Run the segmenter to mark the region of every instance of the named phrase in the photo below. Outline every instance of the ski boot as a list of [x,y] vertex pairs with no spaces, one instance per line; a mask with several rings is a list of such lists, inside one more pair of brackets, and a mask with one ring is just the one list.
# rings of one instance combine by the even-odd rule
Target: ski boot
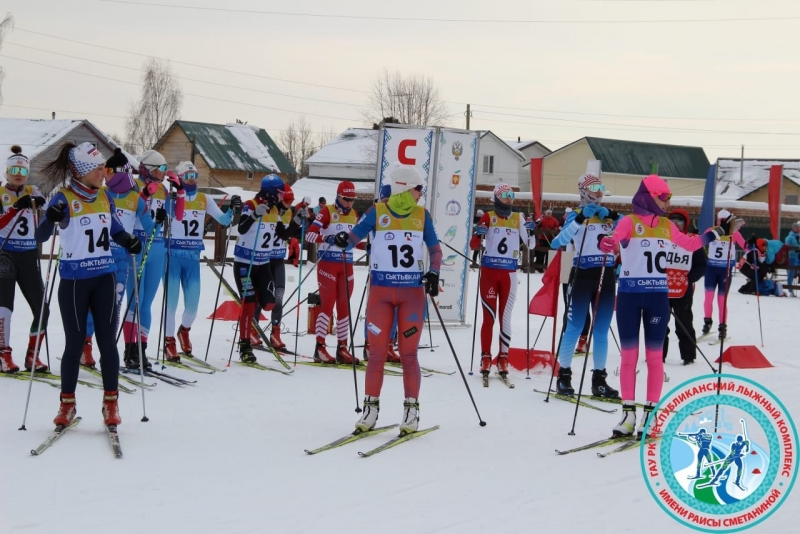
[[92,337],[86,337],[84,346],[82,354],[80,360],[80,365],[90,368],[95,368],[96,364],[95,360],[93,359],[92,348]]
[[41,362],[37,354],[33,354],[36,347],[37,339],[38,339],[40,351],[44,341],[45,334],[42,333],[37,335],[31,335],[29,338],[29,345],[26,353],[25,362],[25,369],[29,372],[33,366],[36,372],[41,372],[43,373],[48,371],[48,366]]
[[481,364],[480,371],[483,376],[488,376],[491,370],[492,362],[492,355],[485,353],[481,354]]
[[104,424],[107,426],[116,426],[121,424],[121,418],[119,414],[118,403],[118,391],[106,391],[104,393],[102,411],[101,409],[104,419]]
[[622,406],[623,412],[621,421],[612,430],[612,437],[617,437],[632,436],[636,426],[636,404],[631,400],[630,402],[624,402]]
[[263,342],[257,330],[253,327],[250,332],[250,342],[252,347],[257,348],[262,347]]
[[574,389],[571,384],[572,373],[571,368],[567,367],[561,367],[558,373],[558,377],[556,383],[556,392],[562,395],[572,396],[574,393]]
[[244,363],[256,363],[257,360],[253,352],[251,343],[249,339],[242,339],[238,342],[239,348],[239,353],[240,361]]
[[347,340],[339,340],[338,342],[336,354],[336,363],[351,364],[354,362],[357,365],[361,362],[350,353],[347,346]]
[[418,430],[419,420],[419,404],[416,398],[407,397],[404,401],[404,410],[403,421],[399,428],[401,437],[402,436],[413,433]]
[[508,353],[500,352],[497,357],[496,362],[497,369],[500,376],[505,377],[508,375]]
[[315,362],[327,364],[335,364],[337,359],[329,354],[324,343],[317,342],[313,358]]
[[169,336],[165,337],[164,344],[164,357],[167,361],[171,362],[180,363],[180,357],[177,352],[176,346],[176,342],[175,337]]
[[76,401],[74,393],[60,393],[60,406],[57,415],[53,421],[57,428],[61,428],[62,429],[70,424],[74,419],[76,415]]
[[651,402],[647,402],[643,409],[643,416],[640,422],[639,426],[637,430],[637,438],[641,439],[641,437],[647,432],[649,419],[655,407],[656,403]]
[[575,350],[575,354],[585,354],[587,351],[587,336],[583,335],[582,334],[579,338],[578,343]]
[[[139,370],[139,349],[138,342],[134,342],[132,343],[126,343],[124,353],[124,362],[127,369],[135,370]],[[148,371],[152,369],[152,365],[147,358],[146,353],[147,343],[142,341],[142,362],[144,366],[144,370]]]
[[189,335],[190,328],[185,328],[182,324],[178,330],[177,335],[178,341],[180,345],[182,352],[188,354],[192,354],[192,344],[190,340]]
[[727,337],[727,325],[722,323],[718,325],[718,334],[720,341],[724,341]]
[[713,324],[713,320],[710,318],[704,318],[704,324],[702,330],[702,335],[707,335],[710,331]]
[[619,392],[608,385],[606,381],[607,375],[606,369],[598,370],[596,369],[592,371],[592,383],[591,387],[592,395],[600,397],[615,399],[619,399]]
[[275,350],[280,351],[286,351],[287,347],[280,337],[280,324],[273,323],[271,329],[270,338],[270,342]]
[[390,342],[388,349],[387,360],[385,361],[390,362],[397,363],[401,363],[401,359],[399,355],[395,350],[393,344]]
[[12,349],[9,347],[0,348],[0,372],[7,373],[14,373],[19,371],[19,367],[15,363],[12,358]]
[[379,397],[367,395],[364,399],[363,414],[355,426],[356,428],[356,435],[373,429],[376,425],[379,413]]

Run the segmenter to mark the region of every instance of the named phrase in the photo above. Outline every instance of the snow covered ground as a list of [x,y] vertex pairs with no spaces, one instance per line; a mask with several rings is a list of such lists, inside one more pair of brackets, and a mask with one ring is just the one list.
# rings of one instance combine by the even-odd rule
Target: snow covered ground
[[[302,452],[350,433],[356,420],[352,372],[300,366],[292,377],[233,365],[227,372],[208,376],[170,368],[165,371],[199,381],[195,387],[178,388],[162,383],[146,394],[148,422],[143,424],[141,394],[121,394],[123,460],[113,458],[101,421],[101,391],[79,386],[76,407],[84,422],[40,457],[28,454],[50,431],[58,403],[58,389],[34,383],[26,432],[20,431],[28,383],[0,378],[2,483],[0,487],[0,532],[114,534],[148,532],[235,533],[268,532],[428,533],[432,532],[673,533],[688,531],[664,514],[646,491],[636,451],[599,459],[592,450],[559,458],[553,451],[606,437],[619,416],[581,408],[574,437],[568,435],[575,406],[555,399],[548,404],[532,388],[547,389],[548,377],[512,372],[517,388],[511,391],[496,380],[485,390],[477,376],[467,377],[486,427],[481,428],[459,375],[423,378],[421,398],[421,427],[441,425],[440,430],[368,459],[356,454],[378,445],[390,436],[384,434],[311,457]],[[794,336],[800,300],[770,297],[761,300],[766,355],[775,366],[771,369],[735,371],[763,383],[782,399],[794,416],[800,418],[800,370]],[[732,283],[730,329],[733,343],[760,345],[756,299],[735,292],[743,282],[740,276]],[[203,298],[192,335],[196,353],[204,354],[218,279],[203,266]],[[800,519],[800,492],[796,491],[779,511],[751,532],[794,532]],[[402,413],[402,378],[386,376],[379,423],[398,423]],[[443,370],[457,369],[441,329],[433,329],[434,350],[420,350],[422,365]],[[711,371],[701,357],[694,366],[682,367],[674,338],[666,368],[671,380],[664,391],[693,376]],[[18,294],[12,339],[17,362],[22,364],[30,313]],[[232,323],[216,323],[209,362],[224,367],[233,335]],[[63,336],[58,305],[53,299],[50,335],[51,360],[57,373]],[[525,347],[525,279],[522,275],[514,321],[514,347]],[[464,371],[470,368],[471,329],[449,330]],[[358,268],[352,305],[354,314],[366,279],[366,268]],[[609,383],[619,385],[612,372],[619,364],[619,352],[612,348],[609,359]],[[299,339],[300,352],[311,355],[314,341],[310,334]],[[702,300],[695,298],[695,327],[702,325]],[[550,347],[550,320],[536,348]],[[639,400],[643,401],[646,371],[640,360]],[[470,278],[470,324],[476,284],[475,275]],[[701,346],[709,359],[716,359],[720,347]],[[531,295],[541,286],[541,275],[531,275]],[[289,266],[289,292],[297,283],[297,271]],[[531,316],[532,340],[542,318]],[[363,395],[364,373],[358,372],[359,397]],[[300,330],[306,330],[306,313],[303,305]],[[313,274],[303,293],[316,287]],[[294,330],[294,312],[285,321]],[[267,353],[256,352],[261,361],[268,362]],[[360,322],[356,342],[364,338]],[[572,367],[579,373],[580,359]]]

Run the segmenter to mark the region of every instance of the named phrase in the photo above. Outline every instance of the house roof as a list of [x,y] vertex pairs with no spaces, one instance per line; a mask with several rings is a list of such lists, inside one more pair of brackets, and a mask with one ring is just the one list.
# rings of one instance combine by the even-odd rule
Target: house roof
[[549,153],[549,152],[553,152],[550,149],[538,141],[534,140],[516,140],[518,141],[510,140],[505,140],[506,144],[507,144],[512,148],[516,150],[521,151],[529,147],[534,145],[538,145]]
[[63,139],[72,131],[85,121],[79,120],[39,120],[8,118],[1,118],[0,123],[0,154],[5,158],[11,155],[10,148],[14,145],[20,145],[23,154],[32,159]]
[[240,124],[230,124],[222,125],[180,120],[175,122],[154,147],[158,148],[171,132],[173,128],[179,127],[190,140],[194,139],[198,151],[211,169],[262,172],[276,172],[284,174],[295,174],[296,172],[285,156],[265,130],[256,126]]
[[377,146],[378,130],[363,128],[349,128],[335,138],[311,156],[305,160],[305,164],[376,165],[377,159]]
[[800,186],[800,160],[776,160],[744,159],[744,177],[742,181],[741,159],[717,159],[717,172],[716,197],[728,199],[740,199],[767,185],[769,181],[770,168],[774,165],[783,165],[783,176]]
[[521,160],[524,161],[527,159],[520,151],[510,145],[505,141],[501,139],[491,131],[488,130],[481,133],[480,137],[482,139],[488,135],[489,135],[498,141],[502,145],[506,146],[511,152]]

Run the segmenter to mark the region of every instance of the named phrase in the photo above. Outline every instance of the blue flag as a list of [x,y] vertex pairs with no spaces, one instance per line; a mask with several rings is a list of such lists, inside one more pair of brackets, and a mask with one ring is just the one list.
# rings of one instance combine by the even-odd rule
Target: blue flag
[[716,163],[710,166],[706,179],[700,216],[698,222],[698,230],[701,234],[714,225],[715,204],[716,174]]

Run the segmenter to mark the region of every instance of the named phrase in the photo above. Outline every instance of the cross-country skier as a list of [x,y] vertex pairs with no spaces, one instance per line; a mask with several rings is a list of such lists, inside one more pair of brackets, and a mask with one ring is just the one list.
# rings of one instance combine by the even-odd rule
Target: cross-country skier
[[[128,277],[127,292],[130,308],[123,327],[125,344],[124,361],[128,369],[139,369],[139,356],[137,340],[140,336],[143,353],[143,364],[148,371],[151,367],[146,355],[147,342],[152,319],[151,309],[158,288],[165,274],[167,250],[165,234],[170,231],[168,213],[173,212],[178,223],[183,219],[185,195],[182,185],[176,174],[168,171],[168,165],[162,155],[154,150],[147,150],[140,159],[139,174],[136,184],[156,225],[154,233],[148,234],[137,219],[133,232],[147,250],[146,262],[143,253],[137,257],[137,264],[143,268],[139,290],[139,304],[138,333],[134,321],[135,307],[132,303],[134,298],[133,286],[136,276]],[[171,195],[162,181],[166,176],[171,187],[177,189],[176,199]]]
[[[697,433],[687,434],[681,434],[691,442],[695,443],[698,447],[696,466],[696,474],[693,476],[688,476],[689,479],[696,479],[701,478],[701,472],[703,460],[708,464],[712,463],[711,447],[713,440],[713,435],[709,434],[704,428],[700,428]],[[712,478],[715,474],[715,469],[713,465],[710,466]]]
[[[738,231],[731,236],[724,236],[708,246],[708,258],[704,282],[705,289],[704,308],[704,325],[702,331],[703,336],[708,334],[713,324],[712,316],[713,312],[713,303],[715,292],[717,293],[717,301],[719,312],[719,322],[718,329],[719,339],[724,339],[726,335],[726,322],[727,312],[724,308],[726,294],[729,289],[726,285],[736,262],[736,253],[735,248],[729,251],[732,242],[744,250],[746,242]],[[731,218],[731,213],[723,208],[717,215],[717,226]]]
[[736,436],[736,440],[730,445],[729,454],[724,460],[721,466],[717,470],[713,478],[705,485],[710,486],[718,486],[720,483],[720,477],[733,463],[737,468],[737,474],[734,484],[743,491],[747,489],[741,485],[741,480],[744,470],[744,464],[743,459],[745,455],[750,449],[750,441],[740,434]]
[[[177,309],[179,292],[182,286],[184,297],[184,310],[177,334],[182,353],[191,354],[192,348],[189,333],[197,314],[200,296],[201,279],[200,274],[200,253],[205,249],[203,239],[206,213],[224,227],[230,226],[235,210],[241,210],[242,202],[238,195],[231,196],[230,209],[224,214],[218,206],[203,193],[197,191],[198,170],[191,162],[181,161],[175,169],[185,194],[183,219],[171,228],[168,252],[170,256],[168,278],[168,287],[164,349],[164,356],[168,361],[179,362],[180,358],[176,347],[175,330],[175,317]],[[171,217],[176,218],[175,213],[170,213]]]
[[[798,221],[794,223],[793,222],[791,230],[785,239],[785,245],[793,248],[788,252],[789,261],[789,265],[796,267],[800,267],[800,221]],[[787,270],[787,285],[793,285],[796,271],[797,269]],[[794,297],[794,290],[789,289],[789,294]]]
[[502,377],[508,374],[508,354],[511,338],[511,318],[517,290],[517,265],[520,258],[520,241],[523,236],[527,236],[527,231],[535,228],[535,222],[526,222],[522,213],[512,211],[515,191],[507,184],[502,183],[495,186],[493,193],[494,209],[485,213],[479,220],[468,247],[477,251],[481,246],[485,246],[485,252],[482,257],[480,271],[480,285],[479,289],[483,315],[481,330],[481,372],[485,377],[490,373],[492,362],[492,337],[495,319],[499,313],[499,350],[496,361],[497,370]]
[[[593,347],[592,395],[617,399],[620,393],[608,385],[606,367],[608,348],[608,335],[614,310],[615,280],[614,266],[615,258],[613,254],[607,254],[598,249],[599,240],[612,229],[620,215],[599,205],[605,195],[605,188],[598,176],[587,172],[578,179],[579,207],[566,214],[566,222],[561,232],[550,242],[553,248],[567,247],[574,253],[572,265],[574,269],[571,300],[567,314],[567,325],[562,338],[558,359],[560,365],[557,383],[557,391],[565,396],[574,394],[571,365],[577,344],[590,320],[587,315],[591,306],[595,313],[595,323],[593,333]],[[601,293],[598,300],[597,296],[602,270],[603,274]],[[586,344],[581,342],[581,348],[586,352]]]
[[19,368],[12,359],[12,349],[10,345],[11,319],[14,308],[15,292],[18,285],[32,312],[33,318],[30,330],[28,347],[25,358],[25,369],[30,370],[32,366],[38,371],[47,371],[47,366],[39,360],[38,354],[34,354],[37,339],[45,335],[49,309],[45,306],[42,330],[38,330],[44,291],[38,258],[38,247],[34,237],[36,216],[40,207],[46,202],[36,186],[26,185],[30,171],[30,161],[22,152],[21,147],[14,145],[11,149],[12,155],[7,159],[6,184],[0,187],[0,372],[17,372]]
[[102,411],[105,425],[115,427],[121,423],[117,402],[119,358],[115,340],[118,315],[116,301],[115,265],[110,244],[112,239],[131,254],[138,254],[143,249],[139,239],[125,231],[117,217],[113,201],[101,188],[105,175],[106,158],[89,142],[76,146],[67,142],[61,149],[57,158],[45,167],[44,172],[51,184],[64,184],[63,188],[50,200],[45,218],[36,230],[36,240],[41,243],[49,239],[58,224],[62,257],[59,263],[60,282],[58,296],[65,338],[61,369],[61,384],[60,407],[54,422],[57,428],[69,425],[76,415],[75,391],[77,384],[81,356],[86,334],[86,322],[90,308],[95,315],[95,333],[98,343],[104,390]]
[[[323,205],[306,235],[306,241],[312,243],[320,243],[317,270],[317,276],[321,305],[316,324],[316,346],[314,354],[314,361],[325,363],[360,363],[348,350],[347,343],[350,326],[348,308],[348,301],[354,289],[353,262],[353,253],[335,245],[334,240],[337,233],[351,231],[358,221],[358,215],[352,207],[356,197],[355,185],[349,181],[343,181],[338,185],[336,201],[331,205]],[[337,312],[337,323],[336,327],[337,345],[335,357],[330,355],[326,349],[325,340],[335,304]]]
[[[423,328],[424,311],[426,307],[426,294],[438,296],[442,252],[430,213],[416,202],[422,197],[423,179],[413,166],[399,166],[392,170],[392,194],[387,203],[377,203],[350,232],[339,232],[334,239],[335,246],[349,249],[372,233],[371,251],[370,290],[366,309],[369,349],[363,415],[356,424],[356,432],[364,432],[374,428],[378,418],[380,394],[393,321],[397,313],[399,336],[399,350],[403,368],[404,396],[404,414],[400,429],[401,435],[416,432],[419,422],[419,396],[421,376],[417,352]],[[427,247],[430,259],[430,269],[423,275],[423,246]]]
[[[669,315],[667,275],[667,255],[673,242],[690,253],[728,233],[721,227],[715,227],[700,236],[689,236],[681,232],[665,215],[671,195],[668,184],[657,175],[650,175],[643,179],[632,200],[633,214],[623,217],[618,223],[614,233],[601,239],[599,249],[606,254],[621,252],[621,265],[616,310],[621,349],[620,379],[623,414],[621,421],[612,431],[615,436],[632,435],[636,427],[636,407],[635,402],[636,366],[639,353],[639,338],[640,324],[644,325],[645,351],[648,370],[647,383],[647,402],[638,432],[644,433],[648,417],[660,399],[663,383],[663,346]],[[725,221],[726,227],[733,221]]]

